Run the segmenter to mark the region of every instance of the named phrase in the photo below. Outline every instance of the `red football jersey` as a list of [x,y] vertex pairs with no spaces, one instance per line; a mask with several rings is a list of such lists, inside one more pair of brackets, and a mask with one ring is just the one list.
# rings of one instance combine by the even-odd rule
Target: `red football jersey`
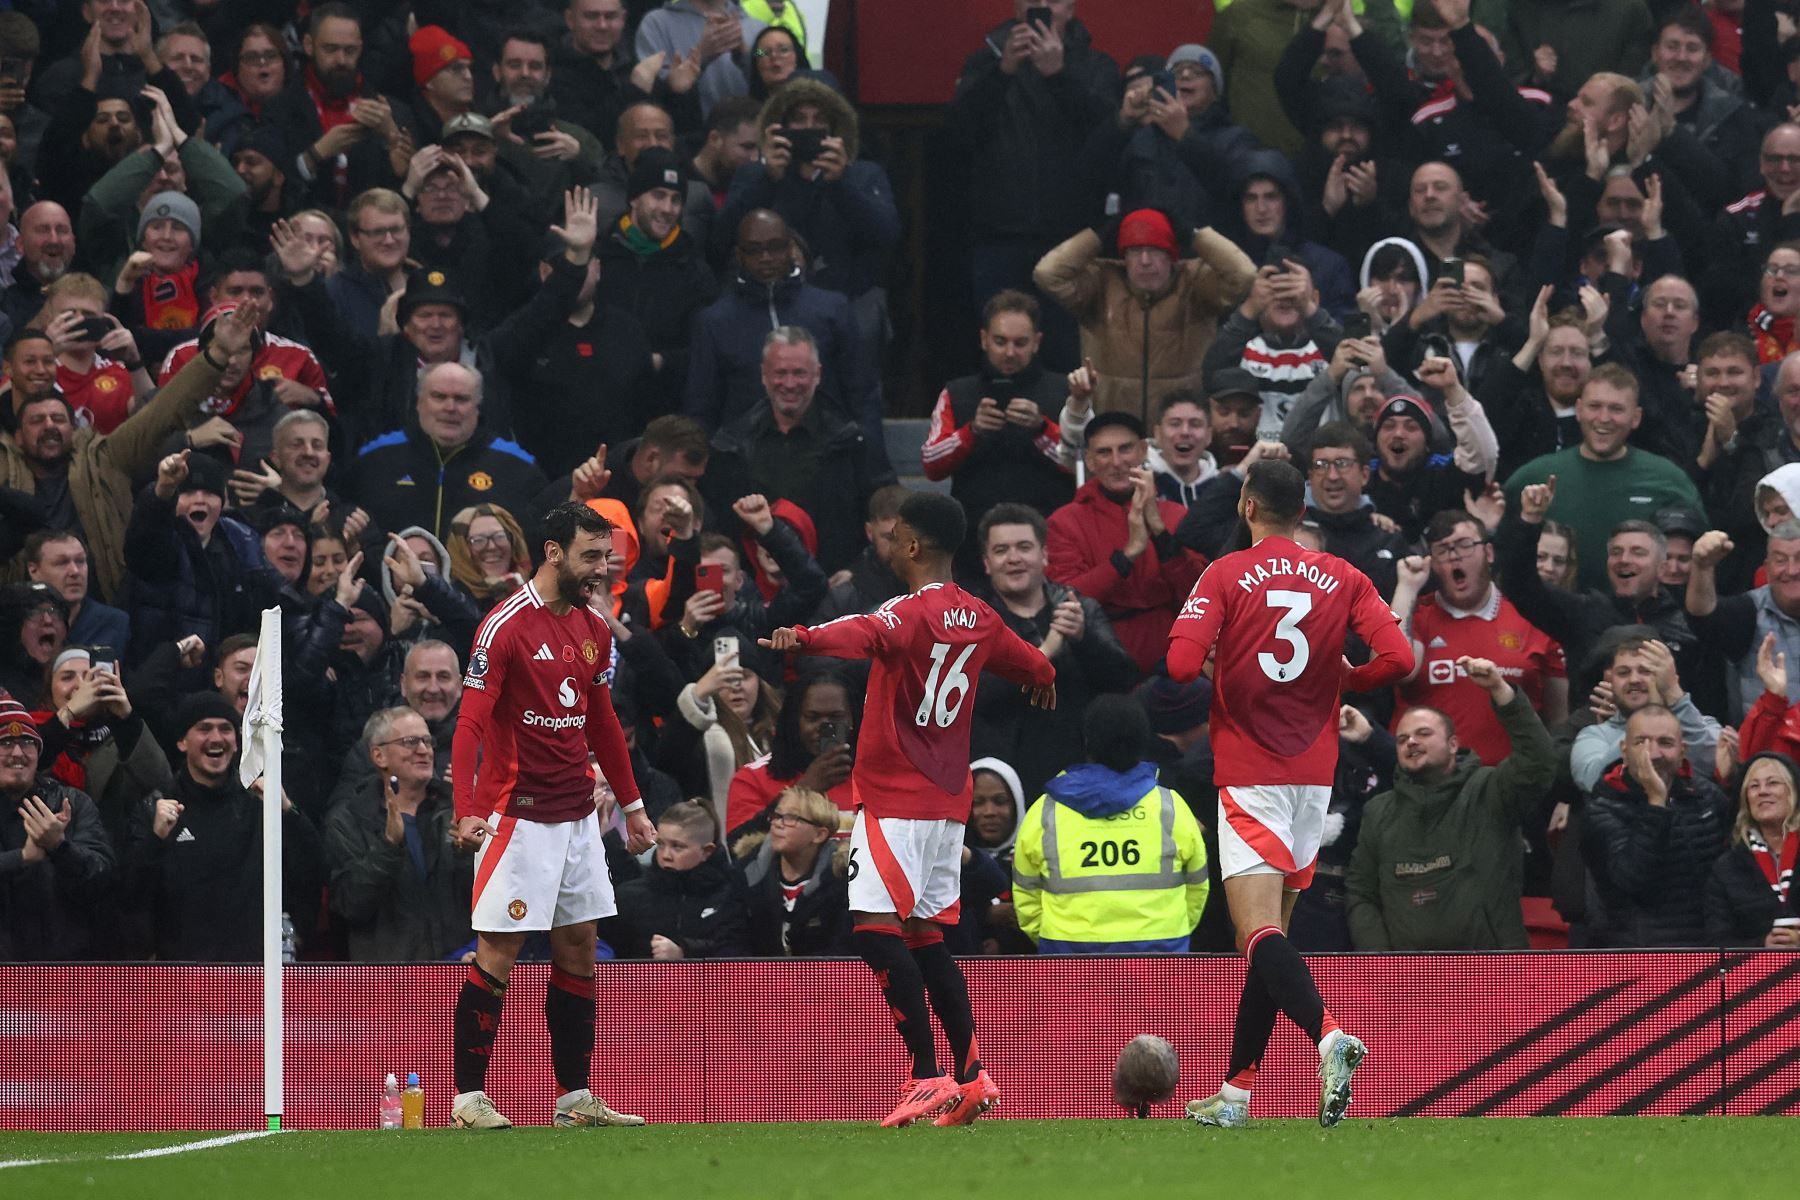
[[[1216,781],[1220,786],[1331,785],[1337,760],[1340,692],[1388,685],[1409,672],[1414,657],[1393,613],[1364,574],[1337,556],[1310,551],[1285,538],[1269,536],[1250,548],[1214,560],[1202,574],[1172,627],[1169,665],[1176,678],[1192,678],[1216,643],[1211,726]],[[1346,674],[1342,662],[1347,630],[1352,628],[1362,637],[1377,657]]]
[[1535,709],[1542,709],[1545,682],[1567,677],[1561,645],[1531,624],[1494,587],[1482,608],[1464,614],[1448,608],[1439,594],[1420,599],[1412,616],[1412,635],[1419,668],[1414,677],[1395,686],[1399,705],[1392,720],[1397,723],[1405,708],[1424,704],[1450,716],[1460,742],[1474,751],[1485,765],[1496,765],[1511,753],[1511,742],[1492,707],[1486,690],[1468,679],[1455,662],[1461,656],[1491,659],[1510,684],[1525,694]]
[[[336,412],[325,373],[312,352],[307,346],[275,334],[266,334],[262,347],[244,378],[229,397],[210,396],[201,406],[205,414],[230,416],[242,403],[256,382],[265,379],[288,378],[319,392],[322,408],[328,412]],[[165,358],[159,373],[159,384],[165,384],[200,351],[198,339],[191,339],[174,347]]]
[[59,361],[56,368],[56,381],[75,413],[78,423],[91,425],[98,434],[112,433],[129,415],[134,392],[131,373],[120,363],[97,353],[91,370],[85,374],[78,373]]
[[502,813],[521,819],[549,823],[581,819],[594,809],[593,776],[587,759],[590,746],[622,807],[637,801],[639,795],[624,737],[610,700],[612,634],[599,613],[580,605],[559,616],[540,598],[534,583],[529,583],[495,608],[481,623],[469,658],[453,748],[453,781],[456,817]]
[[814,628],[796,627],[801,645],[808,653],[872,661],[852,780],[858,805],[875,817],[968,821],[972,793],[969,751],[976,684],[984,668],[1022,685],[1049,686],[1056,672],[1042,652],[1014,634],[989,606],[952,583],[939,583],[889,601],[870,614],[849,615]]

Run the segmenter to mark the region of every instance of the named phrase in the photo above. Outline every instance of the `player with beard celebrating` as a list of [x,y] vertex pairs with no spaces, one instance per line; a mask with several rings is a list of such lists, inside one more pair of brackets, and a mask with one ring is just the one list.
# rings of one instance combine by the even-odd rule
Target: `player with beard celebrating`
[[611,636],[606,621],[584,599],[591,590],[603,593],[613,525],[586,505],[564,502],[544,516],[544,561],[527,585],[486,616],[471,651],[452,754],[457,847],[477,851],[471,922],[478,935],[476,957],[456,1002],[453,1034],[457,1094],[451,1111],[457,1128],[510,1128],[484,1091],[486,1069],[496,1037],[509,974],[529,931],[548,930],[553,964],[544,1008],[559,1092],[554,1121],[559,1126],[642,1125],[643,1118],[617,1112],[587,1089],[594,1041],[596,921],[617,912],[594,804],[588,753],[591,748],[627,819],[627,847],[636,854],[654,843],[654,827],[644,810],[611,696]]
[[[1285,935],[1299,893],[1311,883],[1337,764],[1340,691],[1384,687],[1412,669],[1412,649],[1368,578],[1339,557],[1305,549],[1293,540],[1305,510],[1306,477],[1288,463],[1261,460],[1248,469],[1237,508],[1252,546],[1211,562],[1171,628],[1167,670],[1178,683],[1194,680],[1215,651],[1212,738],[1220,811],[1217,829],[1228,905],[1248,971],[1234,1026],[1228,1079],[1215,1096],[1189,1103],[1188,1114],[1201,1124],[1236,1128],[1247,1123],[1250,1091],[1278,1012],[1287,1014],[1320,1049],[1320,1123],[1329,1128],[1341,1120],[1351,1098],[1350,1077],[1367,1052],[1362,1042],[1342,1031],[1327,1010],[1306,964]],[[1376,657],[1350,670],[1342,652],[1350,629],[1360,635]]]

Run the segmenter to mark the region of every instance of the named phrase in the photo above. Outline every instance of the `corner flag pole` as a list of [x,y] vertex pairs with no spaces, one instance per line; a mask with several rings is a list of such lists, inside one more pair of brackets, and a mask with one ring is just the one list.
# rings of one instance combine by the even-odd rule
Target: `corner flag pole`
[[264,779],[263,806],[263,878],[262,917],[264,1107],[268,1129],[279,1130],[283,1113],[282,810],[282,658],[281,615],[279,608],[264,609],[243,721],[240,779],[246,787],[260,775]]

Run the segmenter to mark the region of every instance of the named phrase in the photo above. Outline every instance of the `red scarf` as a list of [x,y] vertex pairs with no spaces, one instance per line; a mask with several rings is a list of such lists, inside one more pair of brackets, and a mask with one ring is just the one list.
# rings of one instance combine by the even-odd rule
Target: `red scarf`
[[197,261],[191,261],[175,274],[164,274],[153,271],[145,275],[140,286],[146,328],[172,331],[194,328],[198,323],[200,314],[199,303],[195,285],[198,271]]
[[1753,857],[1778,899],[1781,905],[1786,906],[1797,857],[1800,853],[1800,836],[1790,833],[1783,841],[1779,862],[1757,829],[1752,828],[1747,831],[1747,840]]
[[362,79],[358,75],[357,86],[350,96],[339,98],[327,94],[310,64],[303,71],[303,85],[311,98],[320,121],[322,132],[327,132],[354,119],[350,110],[353,103],[360,98]]
[[1750,333],[1757,346],[1760,364],[1764,365],[1777,362],[1800,347],[1795,344],[1795,317],[1775,317],[1758,302],[1750,311],[1747,322]]

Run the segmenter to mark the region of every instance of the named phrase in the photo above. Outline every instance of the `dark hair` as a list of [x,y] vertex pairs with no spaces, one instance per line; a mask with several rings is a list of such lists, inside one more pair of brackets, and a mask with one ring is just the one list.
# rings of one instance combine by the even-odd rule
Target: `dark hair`
[[1288,463],[1274,460],[1259,460],[1248,469],[1243,486],[1243,493],[1258,502],[1275,524],[1289,525],[1298,520],[1304,511],[1306,488],[1305,478],[1298,469]]
[[699,529],[704,524],[705,514],[704,502],[697,486],[687,476],[674,472],[663,472],[653,477],[642,485],[633,517],[638,522],[640,538],[647,538],[657,531],[646,531],[643,518],[650,493],[667,486],[681,487],[694,512],[695,527]]
[[571,547],[578,531],[596,535],[610,535],[615,528],[611,521],[586,504],[573,501],[566,501],[555,506],[545,513],[541,525],[544,541],[554,541],[565,553]]
[[1047,544],[1047,524],[1041,512],[1026,505],[1014,502],[1004,502],[994,506],[982,517],[977,530],[979,548],[985,553],[991,531],[996,526],[1007,524],[1029,525],[1041,546]]
[[1458,525],[1472,524],[1483,531],[1481,541],[1488,541],[1481,520],[1464,509],[1446,509],[1438,512],[1431,518],[1424,530],[1423,541],[1427,546],[1450,536]]
[[250,633],[237,633],[224,638],[215,649],[213,656],[213,662],[215,666],[245,649],[255,649],[258,645],[258,636]]
[[869,500],[866,519],[871,523],[898,518],[903,502],[912,494],[911,490],[902,484],[896,483],[881,487],[872,493]]
[[796,73],[812,69],[805,44],[790,30],[780,24],[770,24],[753,39],[751,51],[758,49],[766,36],[778,32],[788,38],[795,48],[796,56]]
[[1697,363],[1711,357],[1736,357],[1748,362],[1753,368],[1757,366],[1759,357],[1754,342],[1746,335],[1732,331],[1719,331],[1709,335],[1700,342],[1694,357]]
[[640,448],[655,449],[675,455],[690,463],[700,463],[708,460],[710,453],[710,441],[705,428],[692,418],[677,414],[665,414],[652,420],[645,426],[640,438]]
[[1165,394],[1156,404],[1156,419],[1159,423],[1175,405],[1184,404],[1195,405],[1210,422],[1210,410],[1207,397],[1196,388],[1178,388]]
[[934,492],[917,492],[907,498],[900,507],[899,517],[914,529],[931,548],[943,554],[954,554],[961,545],[966,534],[966,515],[960,502],[946,494]]
[[770,745],[768,772],[770,777],[779,781],[786,781],[798,777],[816,757],[800,740],[799,716],[811,691],[823,686],[834,686],[842,689],[852,712],[853,726],[860,723],[856,711],[856,693],[845,676],[832,669],[804,677],[787,693],[777,717]]
[[23,549],[23,560],[29,564],[37,564],[45,546],[52,543],[72,540],[81,544],[86,549],[86,542],[79,533],[70,529],[47,529],[35,531],[26,538]]
[[1448,23],[1437,10],[1434,4],[1426,3],[1417,6],[1411,17],[1410,28],[1414,30],[1427,29],[1434,30],[1449,29]]
[[209,289],[216,286],[225,276],[235,273],[256,273],[269,277],[271,273],[265,257],[245,247],[231,246],[214,257],[205,282],[205,288]]
[[1418,262],[1403,246],[1388,244],[1376,249],[1370,261],[1370,279],[1385,279],[1398,272],[1403,274],[1415,283],[1420,283]]
[[355,23],[361,32],[362,20],[350,5],[339,0],[329,0],[312,11],[306,30],[308,36],[316,36],[324,21],[331,19],[342,19]]
[[698,553],[702,556],[724,550],[732,553],[741,566],[742,560],[742,553],[737,545],[730,537],[715,531],[702,531],[699,536],[697,547]]
[[8,357],[24,342],[30,340],[39,340],[50,343],[54,349],[54,341],[47,332],[41,329],[26,327],[15,331],[11,341],[7,346],[6,353]]
[[545,49],[547,58],[551,47],[549,40],[542,32],[523,26],[506,31],[501,38],[496,48],[498,58],[508,41],[518,41],[539,46]]
[[704,135],[716,132],[727,134],[745,123],[754,123],[759,119],[762,105],[749,96],[734,96],[716,103],[708,115],[703,128]]
[[1608,535],[1608,541],[1622,534],[1639,534],[1649,537],[1660,553],[1666,554],[1667,546],[1667,535],[1661,527],[1650,521],[1641,519],[1628,519],[1616,525]]
[[1372,455],[1372,450],[1366,436],[1351,423],[1340,421],[1334,421],[1318,426],[1308,444],[1306,456],[1309,460],[1319,447],[1348,447],[1359,463],[1366,463]]
[[984,331],[996,316],[1006,313],[1017,313],[1027,317],[1035,329],[1041,328],[1041,308],[1036,299],[1025,292],[1014,289],[1007,289],[994,294],[983,306],[981,317],[981,326]]
[[1713,51],[1715,43],[1715,30],[1711,18],[1697,6],[1684,4],[1674,9],[1655,26],[1655,37],[1658,41],[1668,28],[1677,27],[1701,40],[1709,53]]
[[232,68],[236,70],[238,57],[241,53],[244,41],[250,36],[255,35],[269,41],[281,57],[285,68],[289,60],[288,49],[285,35],[274,26],[265,22],[253,22],[246,25],[238,32],[230,48]]
[[1098,697],[1089,703],[1082,716],[1082,731],[1088,760],[1120,773],[1128,771],[1144,760],[1151,742],[1152,732],[1148,717],[1141,705],[1128,695],[1109,694]]

